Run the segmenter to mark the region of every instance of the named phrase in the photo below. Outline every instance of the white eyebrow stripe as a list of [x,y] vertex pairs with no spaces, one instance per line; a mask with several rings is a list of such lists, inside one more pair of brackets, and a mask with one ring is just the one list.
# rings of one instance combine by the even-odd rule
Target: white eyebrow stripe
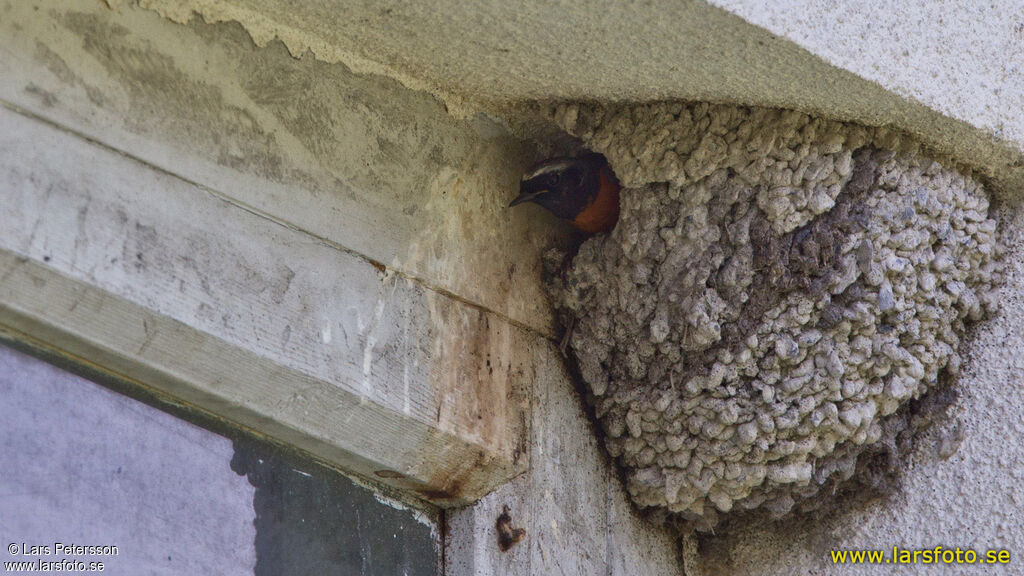
[[562,170],[572,165],[575,160],[567,159],[568,160],[555,161],[551,163],[547,163],[540,166],[533,171],[524,175],[522,181],[526,181],[547,173]]

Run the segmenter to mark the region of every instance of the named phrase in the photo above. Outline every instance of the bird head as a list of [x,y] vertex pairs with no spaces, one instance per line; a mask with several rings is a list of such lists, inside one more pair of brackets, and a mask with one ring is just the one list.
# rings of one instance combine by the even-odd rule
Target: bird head
[[524,174],[520,187],[520,194],[510,203],[510,207],[527,202],[533,202],[547,209],[560,218],[571,220],[586,206],[593,202],[601,187],[600,171],[606,167],[606,160],[600,154],[586,154],[579,157],[566,157],[549,159],[532,167]]

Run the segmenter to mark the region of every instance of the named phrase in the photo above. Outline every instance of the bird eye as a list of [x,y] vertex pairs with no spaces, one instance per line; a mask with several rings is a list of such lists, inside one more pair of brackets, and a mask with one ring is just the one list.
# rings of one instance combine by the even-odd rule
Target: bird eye
[[555,186],[559,184],[561,180],[561,174],[557,172],[549,175],[548,180],[550,186]]

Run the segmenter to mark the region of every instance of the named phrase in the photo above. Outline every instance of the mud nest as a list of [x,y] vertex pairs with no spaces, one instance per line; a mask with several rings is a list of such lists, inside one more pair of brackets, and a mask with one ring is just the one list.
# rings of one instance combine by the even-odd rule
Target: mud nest
[[996,226],[980,183],[927,157],[915,142],[890,131],[821,120],[797,112],[709,105],[668,103],[642,106],[555,106],[554,120],[593,150],[604,153],[624,185],[621,218],[613,233],[589,239],[552,280],[550,289],[557,306],[574,324],[570,345],[605,433],[606,447],[625,471],[628,491],[636,505],[707,531],[727,513],[765,511],[774,518],[817,507],[862,470],[866,455],[895,444],[908,427],[905,408],[960,370],[958,349],[967,326],[993,312],[999,271]]

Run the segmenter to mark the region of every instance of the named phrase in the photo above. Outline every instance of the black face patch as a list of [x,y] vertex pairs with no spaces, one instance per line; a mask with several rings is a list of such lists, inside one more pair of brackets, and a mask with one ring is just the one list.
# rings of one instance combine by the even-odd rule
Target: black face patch
[[562,171],[547,174],[549,191],[570,194],[582,184],[582,176],[583,172],[579,166],[573,165]]
[[603,157],[592,153],[575,159],[562,158],[551,160],[533,168],[521,185],[521,193],[537,193],[529,200],[544,207],[560,218],[572,220],[594,200],[600,187],[600,178],[599,173],[604,164]]

